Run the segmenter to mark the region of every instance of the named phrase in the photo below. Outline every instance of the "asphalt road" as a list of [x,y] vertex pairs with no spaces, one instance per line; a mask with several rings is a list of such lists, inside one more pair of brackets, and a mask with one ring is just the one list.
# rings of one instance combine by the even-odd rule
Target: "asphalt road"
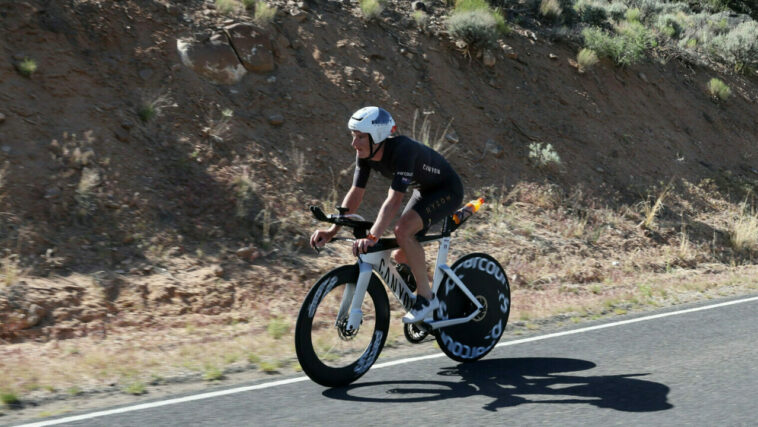
[[329,425],[430,425],[434,424],[471,425],[495,424],[524,426],[695,425],[758,425],[758,297],[744,298],[733,304],[712,307],[722,301],[685,307],[707,309],[670,315],[681,307],[657,313],[665,316],[650,319],[651,313],[629,318],[636,321],[617,325],[624,317],[596,325],[585,324],[556,333],[528,338],[504,336],[499,347],[478,363],[460,364],[443,356],[375,368],[350,387],[339,389],[326,389],[307,380],[289,378],[280,385],[251,384],[245,392],[237,388],[223,392],[229,394],[141,409],[76,421],[70,420],[60,425],[83,426],[156,426]]

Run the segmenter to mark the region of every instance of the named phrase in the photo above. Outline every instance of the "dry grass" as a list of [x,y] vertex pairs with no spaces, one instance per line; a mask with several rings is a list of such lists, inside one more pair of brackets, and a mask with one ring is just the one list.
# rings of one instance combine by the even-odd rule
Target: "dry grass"
[[215,5],[217,10],[223,14],[227,15],[236,14],[242,12],[243,4],[236,0],[215,0]]
[[370,20],[378,18],[384,10],[384,6],[382,0],[359,0],[359,4],[362,14],[366,20]]
[[254,177],[254,174],[247,165],[241,167],[239,174],[233,181],[236,196],[235,201],[235,213],[238,218],[245,218],[253,207],[252,204],[252,200],[259,191],[258,184]]
[[219,144],[224,142],[224,140],[228,135],[231,129],[231,121],[234,115],[233,110],[226,108],[217,113],[212,111],[206,114],[206,125],[202,130],[203,135],[211,144],[215,143]]
[[20,272],[20,268],[18,264],[18,257],[14,255],[8,255],[1,259],[0,260],[0,286],[3,287],[9,286],[15,283],[19,276]]
[[748,208],[745,201],[740,206],[740,208],[729,230],[730,241],[734,249],[740,252],[758,250],[758,217],[755,212]]
[[655,223],[656,217],[663,206],[664,200],[671,190],[673,185],[669,184],[661,191],[652,203],[651,203],[649,198],[645,200],[640,204],[644,212],[644,218],[642,222],[640,222],[638,226],[646,229],[651,229],[655,227]]
[[[275,363],[279,370],[292,364],[294,352],[292,332],[289,328],[277,331],[276,338],[267,332],[265,326],[243,323],[220,325],[206,324],[209,318],[196,315],[196,321],[190,321],[189,326],[169,328],[160,333],[133,331],[124,335],[105,338],[88,337],[46,344],[29,343],[0,347],[0,370],[7,373],[0,378],[0,390],[8,390],[21,396],[58,394],[74,387],[88,392],[108,388],[108,384],[116,384],[124,393],[135,394],[149,391],[156,378],[171,378],[192,377],[209,381],[221,379],[227,372],[243,369],[263,370]],[[293,318],[280,318],[275,321],[293,325]]]
[[[446,137],[452,123],[452,118],[441,131],[436,131],[432,136],[432,124],[429,118],[436,113],[432,111],[425,111],[422,113],[415,109],[412,125],[412,138],[418,141],[440,153],[447,158],[455,151],[456,146],[447,141]],[[419,114],[423,114],[423,120],[418,125]]]
[[2,202],[5,197],[5,190],[4,190],[10,164],[7,160],[0,169],[0,202]]
[[563,12],[560,4],[558,0],[541,0],[539,11],[541,15],[553,20],[558,20]]
[[169,92],[160,92],[156,94],[150,93],[141,95],[141,99],[138,107],[137,114],[143,123],[149,123],[161,116],[167,108],[176,106]]
[[255,5],[254,20],[258,23],[263,25],[267,25],[271,23],[274,19],[277,12],[277,8],[275,6],[271,6],[266,2],[262,0],[258,0]]
[[577,55],[577,59],[578,69],[580,72],[584,72],[595,65],[599,62],[596,52],[590,49],[582,48]]

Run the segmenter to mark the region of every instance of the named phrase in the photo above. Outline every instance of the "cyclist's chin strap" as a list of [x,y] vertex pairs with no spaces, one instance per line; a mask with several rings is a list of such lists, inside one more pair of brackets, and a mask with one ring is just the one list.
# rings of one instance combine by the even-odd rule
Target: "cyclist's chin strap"
[[[372,159],[375,154],[376,153],[380,150],[385,141],[380,142],[379,144],[375,144],[373,143],[373,139],[371,138],[370,150],[370,154],[368,158],[368,159]],[[377,147],[376,150],[374,150],[374,145],[378,146]]]

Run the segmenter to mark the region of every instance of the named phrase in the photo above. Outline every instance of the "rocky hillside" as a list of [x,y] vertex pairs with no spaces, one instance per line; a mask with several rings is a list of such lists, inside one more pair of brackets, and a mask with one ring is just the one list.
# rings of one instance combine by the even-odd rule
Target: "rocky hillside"
[[[354,158],[345,124],[351,112],[365,105],[381,105],[392,112],[402,133],[418,136],[425,117],[432,135],[464,179],[468,198],[491,186],[506,191],[523,182],[549,183],[568,192],[578,188],[601,205],[633,204],[653,188],[675,180],[697,183],[709,178],[718,190],[740,201],[758,178],[758,78],[753,72],[735,73],[662,54],[623,68],[606,59],[580,74],[574,61],[582,43],[549,27],[533,10],[514,6],[505,10],[512,31],[500,37],[497,49],[475,53],[449,36],[443,22],[451,8],[438,0],[423,3],[429,17],[423,27],[411,17],[418,3],[391,0],[377,19],[365,20],[356,1],[271,2],[279,10],[270,24],[258,22],[245,10],[222,11],[215,2],[198,0],[26,0],[0,2],[0,246],[3,252],[3,278],[0,284],[0,339],[73,337],[112,321],[119,325],[151,324],[158,315],[215,314],[256,303],[273,289],[296,289],[293,301],[322,268],[307,262],[306,237],[315,225],[306,215],[305,206],[318,202],[333,207],[350,185]],[[727,83],[734,93],[727,101],[714,101],[707,84],[715,76]],[[549,144],[561,162],[541,168],[529,151]],[[385,183],[374,181],[364,212],[369,218],[385,193]]]

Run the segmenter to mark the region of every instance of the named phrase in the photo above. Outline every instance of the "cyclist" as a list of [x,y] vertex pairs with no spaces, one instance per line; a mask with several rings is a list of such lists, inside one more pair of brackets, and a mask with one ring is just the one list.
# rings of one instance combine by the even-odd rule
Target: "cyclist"
[[[406,323],[415,323],[424,319],[433,310],[439,306],[439,302],[429,286],[424,250],[416,237],[425,233],[431,225],[451,214],[460,206],[463,198],[463,188],[460,178],[443,156],[429,147],[402,135],[395,135],[396,129],[395,123],[390,113],[379,107],[371,106],[359,109],[349,118],[348,126],[352,136],[352,146],[356,151],[356,167],[352,185],[342,203],[348,214],[356,212],[363,198],[370,171],[374,169],[391,180],[388,196],[380,208],[377,218],[367,237],[354,241],[353,252],[356,256],[375,244],[396,216],[408,187],[414,187],[413,192],[394,228],[394,233],[400,248],[394,255],[397,262],[408,264],[416,282],[416,298],[412,308],[402,320]],[[317,230],[312,234],[310,242],[312,246],[323,246],[334,237],[340,227],[334,225],[327,230]]]

